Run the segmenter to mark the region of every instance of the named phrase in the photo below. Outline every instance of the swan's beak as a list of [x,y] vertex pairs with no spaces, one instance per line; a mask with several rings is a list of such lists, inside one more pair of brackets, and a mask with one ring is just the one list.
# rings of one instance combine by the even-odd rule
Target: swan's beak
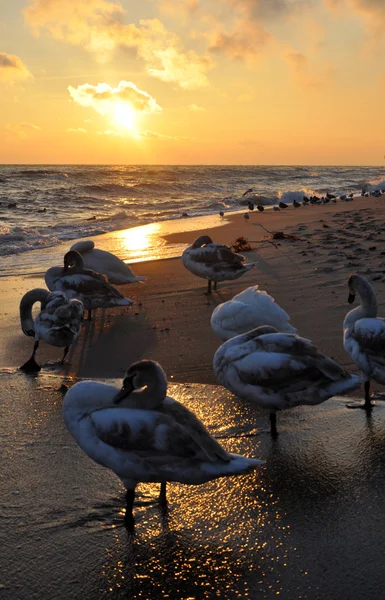
[[348,299],[348,303],[350,304],[354,302],[355,298],[355,294],[349,293]]
[[133,384],[133,380],[126,379],[124,380],[124,384],[120,391],[117,393],[113,400],[113,404],[118,404],[124,400],[124,399],[130,395],[135,388]]

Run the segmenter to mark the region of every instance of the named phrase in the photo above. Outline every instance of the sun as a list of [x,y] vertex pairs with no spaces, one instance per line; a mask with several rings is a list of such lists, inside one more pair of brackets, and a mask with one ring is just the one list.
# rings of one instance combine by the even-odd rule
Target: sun
[[122,127],[130,131],[134,135],[138,135],[136,120],[137,114],[134,108],[130,104],[122,102],[114,103],[113,112],[113,117],[116,123]]

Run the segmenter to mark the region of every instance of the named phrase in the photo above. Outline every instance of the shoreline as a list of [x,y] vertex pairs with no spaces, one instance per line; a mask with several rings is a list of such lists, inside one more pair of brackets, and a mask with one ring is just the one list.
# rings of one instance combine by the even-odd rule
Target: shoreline
[[[267,291],[288,314],[299,335],[309,338],[322,351],[350,370],[357,370],[342,346],[342,324],[345,315],[352,307],[347,304],[347,279],[352,270],[356,270],[373,282],[378,296],[380,316],[385,277],[381,251],[385,252],[385,237],[380,236],[385,215],[385,200],[372,198],[369,203],[366,198],[352,203],[309,207],[278,212],[252,213],[247,223],[239,213],[226,220],[221,227],[168,233],[164,237],[164,244],[183,245],[190,243],[204,232],[216,241],[229,244],[240,235],[260,242],[267,234],[258,223],[272,231],[282,231],[295,238],[275,242],[276,246],[263,244],[244,254],[247,262],[255,262],[256,266],[238,280],[221,283],[211,297],[205,296],[206,282],[187,271],[180,260],[168,259],[147,261],[134,265],[134,273],[148,277],[144,283],[119,287],[135,304],[130,309],[115,308],[107,311],[99,310],[95,322],[85,323],[75,348],[70,351],[69,364],[62,367],[50,367],[46,362],[58,360],[62,356],[59,350],[42,343],[37,356],[44,369],[58,370],[65,375],[95,378],[108,377],[121,377],[131,363],[142,358],[151,358],[161,363],[172,381],[216,384],[212,368],[213,356],[220,343],[210,328],[211,314],[216,305],[229,299],[247,287],[256,284]],[[0,347],[0,365],[17,368],[27,359],[32,348],[32,341],[23,336],[19,325],[18,305],[23,294],[33,287],[45,286],[42,273],[29,276],[2,277],[1,296],[3,311],[0,316],[0,329],[3,341]],[[104,244],[99,246],[114,252],[116,242],[111,234],[104,234]],[[373,235],[376,239],[375,250],[370,250]]]

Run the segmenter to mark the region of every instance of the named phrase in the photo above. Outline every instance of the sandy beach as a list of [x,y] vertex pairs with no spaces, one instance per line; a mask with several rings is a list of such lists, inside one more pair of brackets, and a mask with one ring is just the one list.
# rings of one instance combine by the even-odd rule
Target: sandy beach
[[[383,229],[385,199],[356,198],[353,202],[251,214],[248,223],[240,213],[229,216],[221,226],[162,233],[160,226],[155,243],[160,248],[181,249],[203,233],[229,245],[242,234],[255,248],[244,256],[257,265],[239,280],[220,284],[211,297],[205,294],[206,282],[187,271],[178,257],[133,264],[135,272],[148,277],[144,283],[121,287],[134,302],[132,307],[98,312],[96,320],[86,323],[66,366],[57,365],[62,353],[42,343],[38,355],[43,371],[36,377],[29,377],[16,370],[29,357],[33,344],[20,331],[18,304],[24,291],[45,285],[42,272],[26,277],[7,277],[1,279],[0,352],[2,386],[0,408],[4,427],[0,439],[3,455],[2,548],[1,597],[7,600],[125,598],[267,598],[337,600],[341,598],[377,600],[385,581],[378,555],[385,541],[381,499],[385,493],[383,411],[381,403],[368,419],[362,411],[347,411],[345,398],[339,397],[313,408],[300,407],[279,416],[280,437],[275,442],[266,431],[267,417],[261,409],[240,401],[217,384],[212,368],[212,356],[220,343],[208,324],[214,307],[250,285],[259,284],[288,312],[297,331],[350,371],[357,370],[342,346],[342,322],[349,309],[347,281],[350,272],[360,272],[372,282],[377,292],[380,316],[385,308],[382,300],[385,278],[385,237]],[[123,489],[118,479],[84,455],[67,432],[61,418],[62,393],[58,391],[63,380],[68,386],[79,378],[113,378],[117,386],[130,363],[144,357],[161,362],[172,384],[170,393],[195,411],[229,450],[265,459],[267,465],[253,475],[189,487],[178,484],[171,485],[169,517],[163,521],[155,504],[156,485],[140,486],[136,509],[137,534],[132,539],[122,527]],[[98,247],[116,250],[124,236],[118,231],[93,239]],[[284,232],[288,239],[273,240],[267,231]],[[51,253],[56,261],[58,248]],[[363,397],[361,388],[354,395]]]

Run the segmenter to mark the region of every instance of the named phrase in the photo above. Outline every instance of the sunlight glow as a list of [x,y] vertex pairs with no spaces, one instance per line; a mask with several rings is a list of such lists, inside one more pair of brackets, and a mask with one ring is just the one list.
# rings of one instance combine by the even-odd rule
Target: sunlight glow
[[114,104],[113,113],[113,117],[116,123],[122,127],[129,130],[133,135],[137,136],[138,134],[136,124],[136,120],[137,114],[134,108],[130,104],[123,102],[118,102]]

